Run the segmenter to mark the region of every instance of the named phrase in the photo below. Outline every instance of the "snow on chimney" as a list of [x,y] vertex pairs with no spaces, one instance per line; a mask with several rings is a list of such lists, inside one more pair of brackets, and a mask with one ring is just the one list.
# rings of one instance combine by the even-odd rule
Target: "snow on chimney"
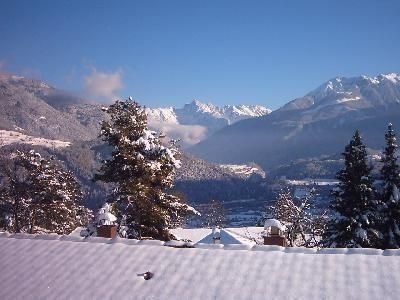
[[216,244],[220,244],[221,242],[220,230],[219,228],[214,226],[212,230],[213,239],[213,243]]
[[110,205],[106,203],[99,211],[98,215],[97,216],[97,225],[98,223],[97,232],[97,236],[99,237],[110,238],[114,238],[117,234],[117,227],[115,223],[117,219],[110,211],[111,210],[111,206]]
[[276,245],[280,246],[285,247],[287,246],[287,242],[285,236],[284,238],[283,234],[286,229],[286,227],[279,221],[275,219],[268,219],[265,221],[264,230],[264,235],[263,233],[264,241],[264,245]]

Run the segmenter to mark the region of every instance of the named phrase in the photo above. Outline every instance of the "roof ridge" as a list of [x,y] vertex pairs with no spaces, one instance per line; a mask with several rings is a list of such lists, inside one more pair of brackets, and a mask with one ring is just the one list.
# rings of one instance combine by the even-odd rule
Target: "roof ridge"
[[400,249],[388,249],[384,250],[372,248],[324,248],[320,249],[299,247],[286,247],[266,245],[231,244],[224,245],[220,244],[190,243],[192,242],[175,241],[175,240],[166,242],[158,240],[142,240],[119,238],[88,237],[88,238],[67,235],[49,234],[37,234],[19,233],[11,234],[7,232],[0,232],[0,238],[8,238],[34,240],[53,240],[75,242],[97,243],[110,244],[140,245],[151,246],[163,246],[181,248],[193,248],[213,250],[217,249],[226,250],[242,250],[251,251],[274,252],[301,254],[344,254],[349,255],[353,254],[366,255],[399,256],[400,256]]

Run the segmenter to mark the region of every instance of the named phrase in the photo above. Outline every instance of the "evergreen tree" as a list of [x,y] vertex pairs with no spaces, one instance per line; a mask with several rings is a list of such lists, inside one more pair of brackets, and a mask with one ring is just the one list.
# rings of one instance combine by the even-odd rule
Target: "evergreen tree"
[[343,154],[345,162],[344,168],[338,172],[337,177],[339,181],[338,185],[332,193],[333,199],[331,203],[331,207],[335,214],[329,222],[325,233],[324,244],[329,247],[376,247],[379,245],[382,235],[379,230],[378,202],[375,198],[375,192],[370,174],[372,168],[368,165],[366,148],[362,141],[359,131],[357,130],[349,144],[346,146]]
[[382,204],[381,212],[383,218],[382,223],[382,230],[384,237],[384,242],[382,246],[384,248],[400,248],[400,205],[398,188],[400,184],[400,170],[397,161],[398,158],[396,152],[397,149],[396,136],[391,123],[389,123],[387,133],[385,134],[386,146],[382,158],[383,166],[381,170],[381,176],[383,181]]
[[0,227],[10,232],[19,233],[29,226],[29,210],[31,206],[32,199],[30,195],[30,185],[28,182],[28,172],[21,165],[17,163],[17,159],[15,155],[11,156],[4,154],[1,159],[0,164]]
[[82,193],[79,185],[71,173],[62,168],[52,159],[49,160],[42,158],[40,154],[32,150],[28,152],[18,151],[12,156],[9,164],[3,164],[3,172],[2,183],[0,191],[0,215],[3,220],[3,224],[10,232],[27,232],[31,233],[50,232],[61,234],[67,234],[74,230],[75,228],[86,224],[91,212],[82,205]]
[[109,114],[111,120],[102,122],[101,137],[113,148],[112,157],[104,162],[99,173],[95,175],[95,180],[114,183],[115,187],[109,201],[114,203],[118,223],[127,228],[128,237],[135,238],[149,237],[158,239],[167,240],[171,238],[168,229],[183,215],[196,212],[193,208],[183,203],[178,197],[165,192],[172,187],[176,168],[180,168],[180,162],[177,158],[179,151],[174,141],[167,147],[162,145],[161,140],[162,136],[148,129],[147,117],[143,108],[130,97],[127,101],[118,101],[104,110]]

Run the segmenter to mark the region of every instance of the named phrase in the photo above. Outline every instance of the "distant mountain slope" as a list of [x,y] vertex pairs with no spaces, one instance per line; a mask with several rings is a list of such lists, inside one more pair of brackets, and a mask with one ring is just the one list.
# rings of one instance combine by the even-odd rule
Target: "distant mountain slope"
[[54,140],[37,137],[33,137],[16,131],[0,130],[0,147],[7,145],[18,143],[16,144],[25,144],[35,146],[41,146],[51,148],[62,148],[70,146],[71,143],[58,140]]
[[215,164],[204,161],[186,153],[182,153],[181,157],[182,167],[177,170],[176,180],[181,181],[187,181],[216,180],[227,180],[235,178],[242,178],[230,170],[227,170]]
[[58,139],[66,141],[91,140],[97,136],[100,128],[99,122],[104,118],[104,114],[98,105],[82,104],[82,99],[73,95],[63,92],[52,87],[41,81],[26,78],[8,74],[0,74],[0,129],[21,131],[25,134],[52,139]]
[[207,139],[189,149],[193,154],[216,162],[231,163],[244,163],[248,161],[254,161],[259,164],[265,169],[288,163],[292,160],[300,158],[305,158],[341,152],[356,128],[360,129],[368,146],[379,150],[384,144],[383,138],[387,123],[390,121],[400,129],[400,97],[400,74],[392,73],[371,77],[363,76],[351,78],[339,77],[330,80],[305,96],[294,100],[266,116],[241,121],[231,126],[222,129]]

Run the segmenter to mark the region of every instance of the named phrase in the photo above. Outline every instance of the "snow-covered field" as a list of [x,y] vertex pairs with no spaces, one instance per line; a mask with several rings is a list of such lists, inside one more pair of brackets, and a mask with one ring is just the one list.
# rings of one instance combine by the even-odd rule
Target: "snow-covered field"
[[308,185],[327,186],[333,186],[338,184],[338,181],[333,179],[306,179],[302,180],[286,180],[286,183],[290,185]]
[[42,146],[50,148],[62,148],[70,146],[70,144],[72,143],[58,140],[54,140],[37,137],[30,136],[16,131],[0,130],[0,147],[11,144],[16,143],[33,145]]
[[224,206],[226,210],[225,215],[226,213],[227,224],[230,226],[240,227],[245,226],[250,226],[255,225],[261,216],[261,213],[265,203],[256,199],[236,199],[238,200],[224,201]]
[[238,175],[241,175],[245,177],[249,177],[253,174],[258,174],[262,176],[264,179],[265,175],[265,172],[262,170],[253,166],[246,165],[228,164],[221,164],[220,167],[228,170]]
[[[166,247],[162,241],[113,240],[99,238],[90,238],[86,240],[74,237],[18,235],[14,238],[3,235],[0,239],[0,299],[182,299],[398,299],[400,294],[400,250],[356,249],[324,249],[284,248],[276,246],[250,245],[202,245],[189,249]],[[153,276],[148,280],[144,280],[144,272],[151,272]]]

